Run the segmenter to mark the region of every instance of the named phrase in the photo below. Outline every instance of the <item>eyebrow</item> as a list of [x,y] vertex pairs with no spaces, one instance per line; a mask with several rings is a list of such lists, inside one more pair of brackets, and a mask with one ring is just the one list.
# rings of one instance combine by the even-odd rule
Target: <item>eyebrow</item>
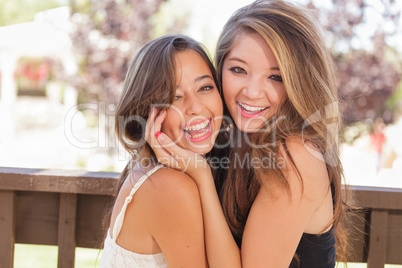
[[[236,57],[231,57],[227,59],[229,60],[227,61],[236,61],[240,62],[244,64],[246,64],[248,63],[240,58]],[[269,68],[272,70],[274,70],[280,71],[280,68],[276,66],[274,67]]]
[[199,77],[198,77],[193,81],[197,82],[202,81],[200,80],[207,79],[208,78],[213,80],[213,78],[209,75],[204,75]]

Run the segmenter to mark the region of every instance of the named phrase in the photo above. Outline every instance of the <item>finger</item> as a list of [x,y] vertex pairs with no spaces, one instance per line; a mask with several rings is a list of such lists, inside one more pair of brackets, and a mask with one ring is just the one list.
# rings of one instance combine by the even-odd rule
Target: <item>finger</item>
[[153,132],[152,134],[154,135],[161,130],[161,127],[163,122],[166,117],[166,110],[162,110],[156,117],[154,121],[152,130]]
[[165,155],[163,156],[159,155],[161,154],[156,155],[157,159],[158,162],[166,166],[177,169],[181,169],[179,167],[179,163],[177,161],[170,153],[165,150]]
[[156,133],[156,139],[161,146],[162,146],[164,151],[169,153],[175,160],[174,164],[176,164],[177,162],[178,167],[176,167],[169,165],[171,167],[179,169],[184,172],[187,167],[188,167],[189,163],[194,161],[196,156],[194,152],[184,149],[180,147],[175,143],[165,134],[161,132],[157,132],[159,133]]
[[178,169],[178,163],[173,155],[168,151],[161,146],[157,140],[155,134],[157,133],[161,133],[160,131],[162,123],[166,116],[166,110],[159,112],[157,108],[152,108],[150,112],[146,123],[145,138],[148,143],[151,147],[155,154],[158,161],[159,162],[167,166]]
[[166,114],[166,111],[164,110],[160,112],[155,108],[153,108],[150,113],[146,123],[146,137],[149,138],[153,137],[157,131],[158,132],[160,130],[161,126],[162,123],[165,118]]
[[149,139],[147,140],[150,145],[153,149],[157,149],[162,147],[160,145],[158,142],[155,137],[156,133],[160,132],[162,123],[166,116],[166,111],[164,110],[159,113],[154,120],[150,122],[149,135]]
[[[148,141],[151,136],[151,129],[157,113],[157,109],[155,107],[151,109],[149,113],[148,118],[146,122],[145,136],[145,140]],[[154,135],[153,133],[152,135]]]
[[174,155],[173,155],[161,145],[157,139],[158,136],[162,134],[162,132],[158,131],[160,132],[157,132],[153,140],[154,140],[153,144],[151,146],[154,152],[159,163],[161,163],[172,168],[179,169],[179,165],[180,166]]

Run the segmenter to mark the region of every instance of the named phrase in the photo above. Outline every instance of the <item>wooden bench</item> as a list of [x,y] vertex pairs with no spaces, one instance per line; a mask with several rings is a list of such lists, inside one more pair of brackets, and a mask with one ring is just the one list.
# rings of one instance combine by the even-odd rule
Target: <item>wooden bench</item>
[[[0,228],[1,232],[0,249],[1,267],[8,268],[13,267],[14,252],[14,243],[50,245],[58,245],[58,267],[74,267],[75,247],[99,248],[103,240],[102,220],[107,207],[117,193],[119,173],[58,170],[28,169],[0,167]],[[352,224],[358,229],[353,233],[352,242],[355,257],[352,261],[359,262],[367,262],[369,268],[384,267],[384,264],[402,264],[402,189],[398,189],[375,187],[358,187],[353,188],[358,205],[367,209],[354,219]]]

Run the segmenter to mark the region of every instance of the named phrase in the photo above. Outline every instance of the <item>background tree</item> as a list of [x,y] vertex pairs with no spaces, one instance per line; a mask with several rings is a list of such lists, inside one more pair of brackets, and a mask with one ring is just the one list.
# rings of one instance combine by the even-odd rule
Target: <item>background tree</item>
[[[380,117],[386,122],[392,122],[393,114],[392,107],[384,105],[389,98],[394,95],[399,81],[401,61],[396,57],[397,53],[387,42],[393,35],[400,32],[398,25],[401,11],[396,4],[396,0],[329,0],[330,6],[324,6],[318,1],[310,1],[309,6],[317,9],[323,24],[327,26],[328,41],[332,47],[340,79],[339,90],[343,102],[344,120],[348,125],[358,121]],[[151,0],[147,1],[137,0],[118,1],[114,0],[71,0],[73,22],[76,26],[76,30],[73,36],[73,44],[80,57],[80,74],[69,79],[79,90],[80,101],[97,100],[107,100],[112,103],[116,103],[129,61],[140,46],[155,37],[155,28],[161,27],[160,18],[156,18],[164,0]],[[171,32],[179,32],[186,27],[186,17],[175,21],[169,29],[164,29],[164,33]],[[157,35],[164,34],[159,31]]]
[[129,62],[137,50],[143,45],[151,39],[150,33],[152,29],[151,18],[158,10],[164,0],[151,0],[147,1],[137,0],[118,1],[114,0],[93,0],[82,2],[71,1],[72,13],[71,19],[75,27],[72,35],[73,45],[79,61],[80,71],[78,75],[67,79],[72,84],[79,90],[79,102],[100,100],[115,104],[120,94],[121,85],[126,73]]
[[[79,66],[79,74],[67,76],[62,70],[54,73],[62,74],[56,80],[65,81],[76,88],[78,92],[78,103],[98,103],[98,110],[82,110],[89,125],[97,125],[101,132],[106,134],[109,144],[115,144],[113,128],[114,120],[114,108],[118,102],[128,67],[135,54],[144,44],[158,36],[168,33],[180,33],[182,28],[186,26],[186,20],[180,17],[175,17],[169,20],[162,20],[167,16],[172,16],[172,13],[166,14],[167,0],[70,0],[70,6],[72,11],[71,20],[73,27],[71,37],[75,56]],[[98,118],[99,114],[106,114],[106,122],[100,126]],[[109,155],[113,155],[115,151],[112,145],[105,149]],[[163,27],[156,27],[161,21],[165,22]]]
[[318,9],[321,21],[327,26],[328,38],[336,60],[336,65],[339,75],[339,92],[341,96],[345,123],[349,124],[368,119],[373,120],[378,117],[383,118],[385,122],[390,123],[393,119],[393,112],[390,107],[385,105],[386,101],[394,94],[400,81],[401,63],[397,56],[398,52],[391,48],[386,41],[396,34],[401,33],[399,23],[401,12],[395,0],[379,0],[375,1],[363,0],[331,0],[332,6],[327,8],[323,7],[318,8],[310,1],[310,7]]

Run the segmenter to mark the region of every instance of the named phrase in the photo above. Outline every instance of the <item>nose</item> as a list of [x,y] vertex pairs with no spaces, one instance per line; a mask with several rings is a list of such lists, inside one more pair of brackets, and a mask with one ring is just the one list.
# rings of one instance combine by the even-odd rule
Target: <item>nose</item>
[[255,99],[260,97],[263,91],[265,85],[264,84],[264,79],[265,78],[261,77],[254,76],[247,80],[246,84],[243,85],[243,87],[242,91],[243,95],[251,99]]
[[202,112],[204,107],[203,103],[200,99],[196,94],[189,94],[186,99],[185,101],[186,105],[186,114],[189,115],[200,115]]

